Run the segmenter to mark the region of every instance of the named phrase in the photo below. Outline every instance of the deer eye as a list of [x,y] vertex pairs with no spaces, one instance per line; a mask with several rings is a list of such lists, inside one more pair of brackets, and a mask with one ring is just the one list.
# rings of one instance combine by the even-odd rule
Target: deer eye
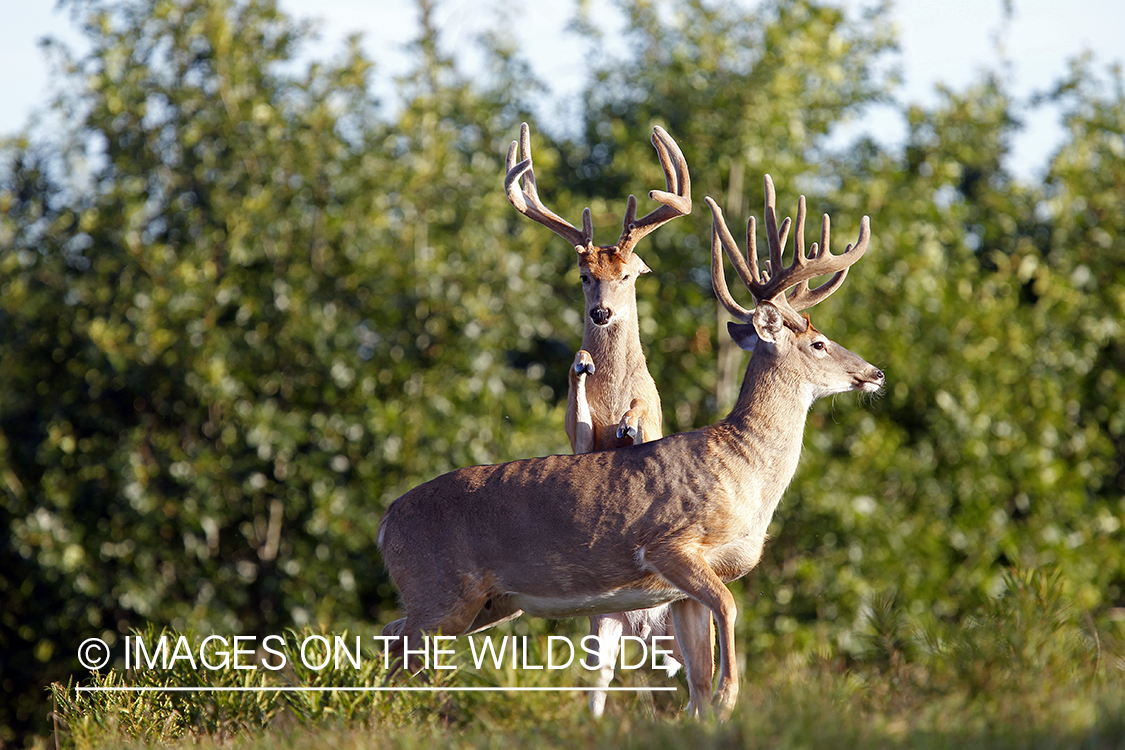
[[589,276],[585,274],[581,274],[580,279],[583,284],[588,284],[589,282]]
[[623,275],[621,280],[623,281],[627,281],[630,277],[630,275],[628,274],[624,274],[626,275]]
[[812,348],[813,348],[819,351],[823,351],[827,348],[823,341],[816,341],[812,343]]

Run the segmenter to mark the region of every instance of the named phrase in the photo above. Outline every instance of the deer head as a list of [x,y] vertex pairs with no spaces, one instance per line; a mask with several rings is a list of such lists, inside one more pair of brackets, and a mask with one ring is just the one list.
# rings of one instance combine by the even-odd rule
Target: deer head
[[651,270],[633,251],[640,239],[671,219],[691,212],[690,179],[685,158],[675,141],[659,126],[654,128],[652,142],[657,151],[666,178],[666,190],[650,190],[649,197],[662,205],[640,219],[636,218],[637,201],[633,195],[629,196],[620,237],[614,245],[594,246],[591,210],[584,209],[581,230],[547,209],[538,196],[531,153],[529,126],[523,122],[518,143],[513,141],[508,150],[505,189],[508,199],[517,210],[533,220],[549,228],[572,244],[577,252],[579,269],[586,301],[586,321],[602,328],[630,316],[635,321],[635,283],[638,276]]
[[[827,338],[813,327],[808,317],[798,314],[825,299],[841,285],[849,269],[866,251],[870,238],[870,220],[864,215],[857,243],[847,245],[844,253],[834,256],[830,250],[830,221],[827,213],[823,218],[820,244],[813,242],[807,254],[804,249],[805,197],[801,196],[798,203],[793,263],[785,267],[783,257],[791,223],[788,217],[778,226],[775,207],[776,197],[771,176],[765,175],[765,218],[769,257],[765,268],[759,271],[756,249],[755,219],[751,215],[747,228],[747,254],[744,260],[725,222],[721,209],[709,196],[705,200],[713,214],[711,275],[716,297],[728,312],[742,323],[730,322],[728,328],[734,341],[744,350],[757,351],[759,343],[766,342],[770,358],[785,362],[785,370],[793,370],[793,383],[803,391],[804,409],[823,396],[855,390],[874,392],[882,387],[884,375],[861,358]],[[749,311],[734,301],[726,285],[720,248],[725,249],[741,279],[755,300],[755,308]],[[811,278],[832,274],[830,279],[813,290],[808,289]],[[743,387],[754,380],[748,376]]]

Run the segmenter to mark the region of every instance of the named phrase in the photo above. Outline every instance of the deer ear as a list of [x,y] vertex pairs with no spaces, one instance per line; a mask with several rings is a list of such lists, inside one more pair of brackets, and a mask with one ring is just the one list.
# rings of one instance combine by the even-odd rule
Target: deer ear
[[640,262],[640,268],[638,273],[643,274],[650,273],[651,269],[642,261],[638,258]]
[[742,349],[749,352],[753,352],[755,345],[759,342],[759,337],[753,325],[733,322],[728,322],[728,331],[736,344]]
[[784,326],[784,319],[778,308],[768,302],[761,302],[754,308],[752,321],[754,329],[761,340],[772,343],[776,342]]

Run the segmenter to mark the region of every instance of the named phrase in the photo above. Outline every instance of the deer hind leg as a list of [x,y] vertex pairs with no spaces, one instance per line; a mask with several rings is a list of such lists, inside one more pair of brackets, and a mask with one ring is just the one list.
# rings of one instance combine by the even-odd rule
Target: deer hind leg
[[631,438],[634,445],[643,443],[658,436],[647,436],[644,426],[646,416],[649,409],[648,402],[643,398],[637,397],[631,400],[630,408],[622,416],[616,432],[616,437],[620,440],[626,438]]
[[594,447],[594,427],[590,409],[586,394],[586,377],[593,374],[596,369],[592,356],[585,350],[579,350],[569,374],[569,384],[568,407],[566,417],[566,431],[570,440],[573,454],[591,453]]
[[[643,636],[649,641],[651,646],[671,653],[664,657],[664,664],[662,668],[669,677],[674,677],[685,662],[683,654],[677,639],[670,605],[660,605],[660,606],[644,610],[638,610],[626,614],[631,623],[637,617],[645,618],[643,627],[647,635]],[[640,629],[634,624],[634,630]],[[654,638],[663,637],[659,641]],[[671,641],[666,640],[671,637]]]
[[469,635],[515,618],[523,614],[522,610],[517,608],[512,604],[510,596],[500,595],[488,598],[464,634]]
[[[685,660],[675,637],[675,632],[668,604],[661,606],[622,613],[608,614],[591,617],[591,634],[598,638],[599,652],[590,662],[599,665],[595,684],[598,689],[591,694],[590,707],[595,718],[603,715],[606,698],[605,688],[610,684],[622,645],[621,636],[626,635],[643,639],[650,648],[669,652],[662,668],[670,678],[677,673]],[[654,640],[658,636],[672,637],[672,641]]]
[[416,674],[426,666],[432,647],[427,648],[426,637],[439,635],[448,636],[458,636],[468,632],[489,601],[487,589],[479,585],[471,585],[460,588],[436,586],[410,598],[403,592],[407,616],[391,623],[383,628],[382,635],[396,637],[387,647],[390,651],[390,670],[387,676],[388,680],[403,668],[410,674]]
[[605,690],[613,679],[615,666],[621,646],[621,638],[626,622],[625,614],[617,613],[590,617],[591,635],[597,636],[598,650],[596,657],[597,671],[595,682],[596,689],[591,693],[589,701],[590,710],[596,719],[603,715],[607,694]]
[[[713,614],[718,625],[719,645],[719,682],[711,700],[724,720],[733,709],[738,693],[738,678],[734,645],[734,625],[736,614],[734,598],[721,580],[702,556],[667,546],[643,550],[646,565],[707,609]],[[676,635],[687,662],[690,700],[688,709],[697,714],[702,710],[705,692],[710,686],[710,676],[704,677],[703,670],[696,668],[693,678],[693,660],[701,659],[704,651],[702,632],[707,627],[706,650],[710,650],[710,618],[690,614],[691,606],[679,601],[673,608]],[[707,625],[703,626],[701,619],[706,619]]]

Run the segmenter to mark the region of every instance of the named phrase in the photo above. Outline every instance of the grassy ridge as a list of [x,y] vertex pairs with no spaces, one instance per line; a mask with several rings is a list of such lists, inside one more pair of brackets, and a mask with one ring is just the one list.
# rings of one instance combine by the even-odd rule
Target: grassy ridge
[[[890,596],[872,604],[864,651],[852,656],[808,654],[754,657],[744,667],[740,702],[730,722],[689,722],[678,716],[687,689],[674,694],[614,694],[604,721],[590,720],[582,693],[216,693],[198,694],[76,693],[74,686],[54,686],[62,742],[81,748],[169,746],[264,748],[567,747],[690,748],[1003,748],[1125,748],[1125,660],[1116,624],[1095,628],[1093,619],[1068,607],[1056,578],[1035,573],[1010,575],[1007,594],[956,623],[924,623],[898,610]],[[168,671],[109,672],[93,679],[92,684],[254,686],[277,684],[352,686],[379,685],[384,675],[373,653],[361,669],[308,670],[294,657],[283,672],[235,670],[195,671],[180,665]],[[514,685],[510,671],[468,668],[430,674],[430,685]],[[573,675],[520,671],[520,685],[574,685]],[[665,677],[645,671],[620,675],[625,684],[670,684]],[[289,648],[303,635],[293,632]]]

